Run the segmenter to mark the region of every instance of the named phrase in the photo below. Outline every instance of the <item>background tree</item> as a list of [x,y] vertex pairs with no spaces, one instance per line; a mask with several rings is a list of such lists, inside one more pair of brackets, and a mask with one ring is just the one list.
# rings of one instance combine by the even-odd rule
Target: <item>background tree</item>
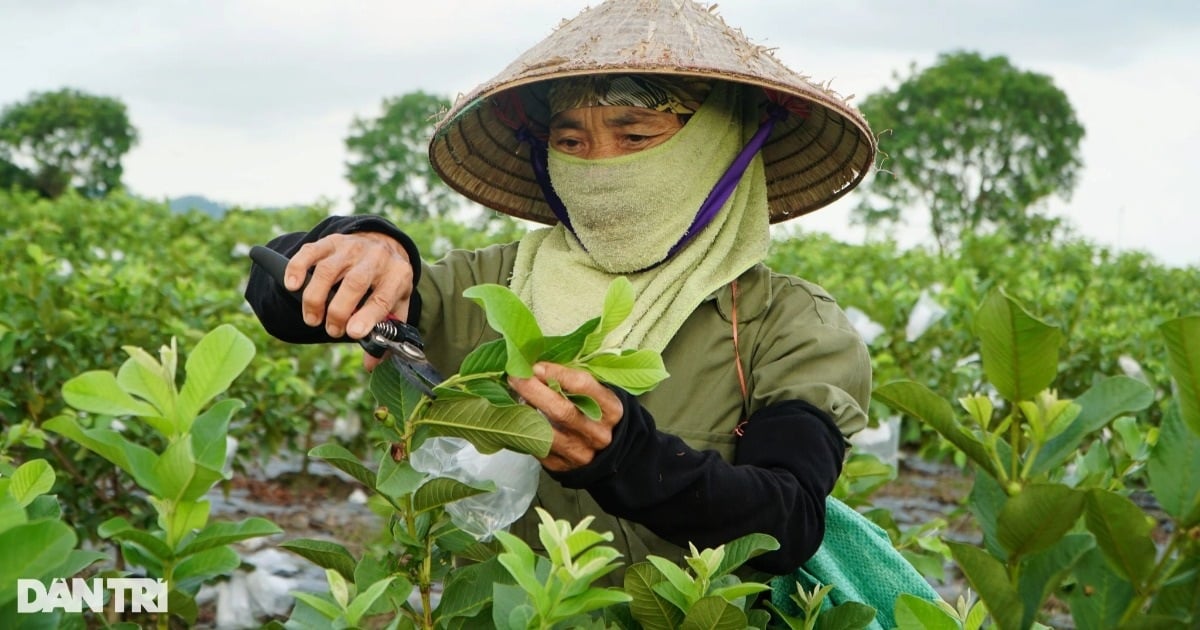
[[124,104],[113,98],[90,95],[77,90],[63,89],[55,92],[34,93],[27,101],[8,106],[0,114],[0,187],[34,189],[44,197],[55,198],[72,188],[89,197],[100,197],[121,186],[122,158],[137,141],[137,133],[128,118]]
[[355,189],[352,201],[356,212],[384,215],[400,221],[412,221],[445,214],[459,205],[459,198],[434,172],[427,156],[427,147],[437,120],[450,106],[448,99],[419,91],[383,101],[381,117],[369,119],[355,119],[345,143],[350,156],[347,165],[347,178]]
[[880,137],[880,148],[884,156],[881,169],[866,187],[864,200],[855,211],[856,219],[870,226],[898,221],[903,211],[914,206],[929,209],[931,230],[942,252],[961,242],[964,237],[986,230],[1006,230],[1016,239],[1051,235],[1059,221],[1039,213],[1034,205],[1056,193],[1066,198],[1075,186],[1082,164],[1078,150],[1084,132],[1067,97],[1048,76],[1015,68],[1005,56],[985,58],[974,52],[943,53],[934,65],[919,72],[915,69],[893,89],[886,89],[868,97],[860,107]]

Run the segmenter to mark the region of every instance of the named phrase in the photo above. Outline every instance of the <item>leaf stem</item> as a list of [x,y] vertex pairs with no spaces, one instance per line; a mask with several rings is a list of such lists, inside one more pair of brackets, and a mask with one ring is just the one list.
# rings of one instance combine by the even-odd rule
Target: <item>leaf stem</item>
[[1120,625],[1131,623],[1136,615],[1140,613],[1148,598],[1161,588],[1161,582],[1171,576],[1186,559],[1186,554],[1175,554],[1176,551],[1186,535],[1186,532],[1177,530],[1171,539],[1166,550],[1151,572],[1149,577],[1141,588],[1136,589],[1135,595],[1125,610],[1120,620]]
[[1020,406],[1014,402],[1010,401],[1012,408],[1013,420],[1010,426],[1011,451],[1009,456],[1010,458],[1010,481],[1021,481],[1020,470],[1021,434],[1021,424],[1024,419]]

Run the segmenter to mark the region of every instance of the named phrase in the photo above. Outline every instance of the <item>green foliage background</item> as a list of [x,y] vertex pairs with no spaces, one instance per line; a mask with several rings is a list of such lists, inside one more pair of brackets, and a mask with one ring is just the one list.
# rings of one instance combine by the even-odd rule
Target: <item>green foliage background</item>
[[[154,349],[173,336],[188,347],[220,323],[232,324],[251,337],[259,353],[228,394],[247,403],[230,432],[240,441],[238,467],[249,466],[283,450],[304,453],[311,447],[314,432],[328,430],[336,418],[368,417],[373,409],[357,346],[292,346],[269,338],[242,298],[250,263],[245,251],[286,231],[308,230],[329,212],[323,206],[276,211],[232,210],[219,219],[200,212],[174,213],[163,203],[150,202],[119,193],[95,200],[69,194],[56,200],[39,199],[35,194],[0,193],[0,249],[6,261],[0,269],[0,429],[23,423],[35,428],[64,409],[60,388],[71,377],[90,369],[107,369],[124,361],[123,345]],[[16,455],[22,460],[45,456],[66,474],[58,492],[68,516],[82,536],[93,536],[98,524],[113,516],[143,517],[150,513],[110,465],[95,458],[83,458],[72,444],[47,440],[43,446]],[[445,252],[452,242],[475,248],[503,235],[432,220],[409,227],[426,252]],[[501,222],[497,230],[512,229],[512,224]],[[153,443],[154,435],[138,436]]]
[[[234,324],[256,343],[259,356],[232,393],[250,407],[238,434],[263,457],[283,448],[298,449],[316,422],[367,412],[358,347],[297,347],[277,342],[264,333],[241,297],[249,268],[246,247],[266,242],[278,234],[312,228],[330,209],[308,208],[274,211],[234,210],[219,219],[195,211],[177,215],[162,204],[118,194],[99,200],[72,196],[50,201],[20,194],[0,194],[0,245],[7,261],[0,273],[0,423],[46,420],[62,407],[57,391],[65,380],[81,371],[121,364],[121,346],[154,347],[172,335],[189,344],[220,323]],[[1098,377],[1121,373],[1121,355],[1137,360],[1153,388],[1165,396],[1169,385],[1155,327],[1166,319],[1199,310],[1200,268],[1169,268],[1140,252],[1115,253],[1080,240],[1051,246],[1019,247],[998,236],[967,240],[958,257],[943,257],[921,250],[903,250],[889,242],[849,246],[826,235],[780,231],[768,263],[774,268],[822,284],[846,307],[856,307],[885,329],[871,345],[877,384],[904,377],[957,397],[975,390],[980,378],[979,361],[974,359],[971,314],[991,287],[1002,287],[1067,333],[1056,387],[1067,392],[1085,391]],[[439,217],[404,225],[428,257],[436,257],[453,247],[474,247],[517,238],[525,227],[513,221],[495,221],[489,231]],[[905,335],[906,322],[924,289],[948,312],[923,335],[909,342]]]
[[[22,428],[27,437],[64,410],[62,384],[87,370],[112,368],[125,360],[124,345],[152,349],[174,336],[182,347],[193,347],[208,331],[229,323],[248,335],[258,352],[227,394],[246,403],[229,430],[240,442],[235,468],[249,468],[276,455],[309,453],[317,442],[329,440],[334,420],[362,418],[370,429],[345,443],[348,459],[369,458],[380,425],[369,421],[374,407],[357,345],[286,345],[267,336],[241,296],[249,270],[248,249],[285,232],[309,229],[330,211],[322,206],[273,211],[233,209],[219,218],[197,211],[175,213],[166,205],[117,193],[98,200],[71,194],[50,201],[31,194],[0,194],[0,249],[6,260],[0,271],[0,429]],[[956,258],[921,250],[900,250],[893,242],[847,245],[825,235],[780,230],[768,263],[780,271],[803,276],[828,288],[844,308],[860,310],[884,330],[871,342],[876,384],[907,378],[952,399],[993,392],[984,374],[974,318],[983,299],[999,286],[1029,306],[1034,314],[1063,329],[1066,344],[1057,355],[1058,375],[1052,385],[1071,398],[1107,377],[1124,373],[1129,360],[1137,361],[1157,401],[1135,421],[1145,430],[1161,423],[1172,396],[1165,349],[1158,329],[1162,322],[1199,311],[1200,268],[1169,268],[1140,253],[1117,253],[1080,241],[1031,248],[994,235],[966,240]],[[0,430],[0,455],[23,461],[46,458],[59,473],[54,491],[76,536],[97,545],[103,522],[120,517],[135,528],[148,528],[156,514],[134,483],[108,462],[51,433],[7,445]],[[474,248],[519,237],[525,226],[509,220],[493,220],[488,231],[440,217],[403,224],[431,260],[454,247]],[[923,334],[910,340],[905,333],[912,311],[924,293],[947,311]],[[927,425],[908,420],[905,439],[931,457],[956,452]],[[121,429],[129,439],[161,451],[161,436],[132,421]],[[1144,457],[1122,465],[1121,489],[1145,485]],[[1127,431],[1118,429],[1129,452],[1140,451]],[[90,421],[115,426],[112,418],[96,417]],[[875,420],[890,412],[880,401]]]
[[[357,346],[293,346],[273,340],[261,328],[241,296],[250,266],[245,251],[284,232],[309,229],[330,211],[323,207],[270,211],[235,209],[218,219],[199,212],[174,213],[165,205],[118,193],[99,200],[70,195],[54,200],[0,192],[0,248],[6,259],[0,271],[0,425],[40,424],[63,409],[58,391],[65,380],[86,370],[108,368],[124,361],[123,344],[152,348],[173,336],[189,346],[218,324],[230,323],[250,336],[259,351],[249,369],[228,394],[247,403],[230,433],[241,440],[238,466],[250,465],[282,450],[305,453],[312,444],[312,433],[329,428],[335,418],[369,417],[371,406]],[[1120,374],[1123,354],[1137,361],[1160,399],[1168,396],[1170,386],[1156,327],[1169,318],[1200,311],[1200,295],[1186,288],[1200,286],[1200,268],[1167,268],[1143,253],[1116,253],[1080,241],[1028,249],[995,236],[966,241],[957,259],[883,243],[847,245],[822,234],[780,233],[769,261],[774,268],[823,284],[847,308],[858,308],[885,329],[871,345],[877,384],[906,377],[952,397],[979,391],[982,373],[975,351],[971,315],[989,289],[999,285],[1067,333],[1055,388],[1075,396],[1101,377]],[[83,536],[108,517],[144,510],[131,503],[105,501],[126,491],[93,459],[78,459],[72,446],[51,441],[19,458],[46,457],[81,482],[65,484],[59,493]],[[513,221],[493,221],[490,231],[436,217],[404,225],[428,257],[435,258],[452,247],[472,248],[517,238],[526,227]],[[948,313],[919,338],[909,341],[904,334],[908,319],[922,292],[937,287],[934,297]],[[935,454],[941,441],[912,425],[906,438]],[[1156,424],[1162,411],[1154,408],[1148,420]]]

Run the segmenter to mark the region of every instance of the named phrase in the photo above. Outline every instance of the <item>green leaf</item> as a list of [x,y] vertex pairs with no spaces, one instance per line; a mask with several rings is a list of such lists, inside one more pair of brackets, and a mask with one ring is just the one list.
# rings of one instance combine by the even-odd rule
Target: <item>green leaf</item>
[[764,584],[751,582],[738,582],[727,586],[717,587],[710,589],[709,595],[720,597],[725,600],[732,603],[737,600],[753,594],[765,591],[770,590],[770,586]]
[[747,561],[764,553],[779,549],[779,542],[770,535],[758,533],[751,533],[724,544],[724,555],[720,564],[709,579],[714,579],[730,573],[739,568]]
[[493,596],[493,584],[513,584],[513,578],[496,557],[487,561],[456,568],[446,580],[437,610],[440,619],[447,620],[457,617],[474,617],[490,604]]
[[29,520],[35,520],[45,518],[56,520],[62,520],[62,510],[56,495],[42,495],[34,498],[26,508],[25,512]]
[[[187,627],[193,627],[199,614],[199,609],[193,596],[174,588],[168,592],[167,601],[167,607],[171,615],[181,618],[185,623]],[[135,630],[140,627],[131,623],[132,628],[125,628],[115,627],[111,630]]]
[[41,520],[14,525],[0,533],[0,549],[4,550],[4,561],[0,563],[0,609],[17,597],[16,586],[18,579],[36,577],[47,568],[64,564],[77,541],[74,531],[62,521]]
[[387,408],[390,413],[401,423],[406,422],[423,395],[416,385],[406,378],[393,361],[384,361],[371,372],[369,387],[379,404]]
[[983,442],[963,429],[955,416],[953,408],[946,400],[940,397],[923,385],[910,381],[895,381],[876,388],[872,395],[893,410],[904,413],[927,424],[964,453],[977,466],[994,478],[1001,477],[990,454]]
[[131,566],[135,566],[144,567],[148,575],[163,575],[164,571],[163,564],[157,559],[153,555],[149,554],[140,546],[125,542],[121,542],[119,547],[127,564]]
[[635,294],[632,284],[627,278],[621,276],[614,279],[610,284],[606,293],[599,325],[585,340],[580,354],[585,355],[590,354],[601,348],[606,337],[626,320],[632,312],[635,302]]
[[544,348],[544,339],[543,334],[533,315],[525,304],[507,287],[494,284],[481,284],[469,288],[463,292],[464,297],[473,300],[483,307],[490,326],[504,337],[506,344],[506,373],[519,378],[532,378],[532,365],[542,353]]
[[589,396],[581,394],[567,394],[566,398],[573,403],[578,410],[591,420],[598,421],[602,418],[602,410],[598,402]]
[[283,533],[283,530],[270,521],[259,517],[251,517],[239,522],[218,522],[210,524],[202,529],[193,539],[180,550],[178,556],[182,558],[215,547],[226,545],[244,540]]
[[1097,544],[1112,567],[1120,575],[1127,579],[1140,591],[1147,584],[1153,571],[1156,549],[1150,535],[1153,527],[1146,514],[1128,498],[1109,491],[1094,488],[1088,491],[1085,512],[1088,530],[1095,536]]
[[494,491],[495,484],[487,481],[488,488],[473,487],[453,479],[442,477],[438,477],[430,480],[418,488],[413,497],[413,509],[419,514],[461,499]]
[[358,457],[342,446],[332,443],[326,443],[309,450],[309,456],[321,459],[338,469],[348,474],[353,478],[368,488],[375,489],[376,474],[365,466]]
[[214,404],[196,418],[191,429],[195,461],[211,469],[220,470],[224,467],[226,456],[226,438],[228,434],[228,426],[233,414],[245,406],[240,400],[227,399]]
[[325,572],[330,592],[335,602],[344,610],[349,603],[350,593],[350,587],[348,581],[334,570],[328,569]]
[[1066,535],[1055,545],[1041,552],[1029,555],[1020,565],[1020,578],[1018,587],[1024,606],[1024,616],[1021,627],[1031,627],[1043,605],[1052,592],[1056,591],[1081,558],[1090,550],[1095,548],[1094,540],[1089,534],[1080,533]]
[[124,346],[123,348],[130,358],[124,362],[117,372],[116,379],[121,388],[127,392],[139,397],[154,406],[158,415],[164,418],[174,417],[177,396],[173,376],[169,379],[164,375],[162,366],[145,350],[132,346]]
[[[170,502],[154,497],[150,497],[151,502],[160,514],[159,525],[164,529],[167,536],[167,544],[175,549],[184,538],[191,533],[204,527],[207,523],[211,505],[207,500]],[[173,515],[169,523],[163,523],[164,516],[171,508],[173,502]]]
[[64,562],[45,571],[40,575],[38,579],[49,579],[74,576],[97,562],[110,560],[109,554],[102,552],[76,549],[72,549]]
[[1133,586],[1113,570],[1099,548],[1092,547],[1077,563],[1073,571],[1076,587],[1067,594],[1067,599],[1073,619],[1077,628],[1117,628],[1121,617],[1135,595]]
[[109,538],[137,545],[161,563],[164,563],[174,557],[173,551],[165,541],[149,532],[134,528],[124,517],[114,517],[100,524],[97,530],[97,535],[105,539]]
[[[903,593],[897,599],[895,605],[895,620],[897,628],[920,628],[924,630],[960,630],[960,623],[936,604],[907,593]],[[822,619],[829,613],[822,613]]]
[[0,533],[20,524],[29,523],[29,516],[25,516],[25,510],[22,509],[16,499],[12,498],[12,494],[5,492],[0,492]]
[[121,416],[158,417],[159,413],[152,405],[136,400],[125,391],[111,372],[98,370],[85,372],[69,380],[62,386],[63,399],[75,409],[102,415]]
[[696,602],[687,613],[683,622],[680,626],[680,630],[744,630],[747,625],[746,615],[743,611],[718,597],[704,597]]
[[290,592],[296,599],[312,608],[329,620],[331,621],[336,619],[342,615],[342,610],[334,603],[320,596],[311,593],[299,592]]
[[140,487],[158,496],[160,484],[152,469],[159,458],[153,451],[127,440],[117,432],[106,429],[82,429],[73,417],[60,415],[43,424],[44,429],[67,437],[99,455],[131,475]]
[[981,549],[970,545],[947,541],[947,545],[950,549],[954,559],[962,570],[968,581],[979,595],[991,613],[996,624],[1001,630],[1018,630],[1023,616],[1023,604],[1016,589],[1009,579],[1003,564]]
[[997,480],[987,475],[976,475],[966,506],[975,517],[983,534],[985,548],[995,557],[1003,559],[1007,557],[1007,552],[998,539],[998,523],[999,515],[1004,505],[1008,501],[1008,496]]
[[390,453],[385,451],[381,457],[375,484],[376,491],[388,497],[397,498],[414,492],[421,484],[426,476],[413,468],[407,458],[401,462],[395,462]]
[[581,615],[627,602],[631,600],[631,596],[619,590],[610,588],[589,588],[583,592],[565,599],[553,608],[556,617],[570,617]]
[[537,558],[530,547],[526,543],[515,536],[503,531],[498,531],[494,534],[505,550],[497,556],[497,560],[507,571],[519,587],[531,597],[543,591],[545,580],[538,577],[536,569]]
[[531,623],[536,616],[536,611],[528,603],[529,597],[524,590],[515,586],[498,584],[493,587],[492,628],[523,629],[533,627]]
[[1081,409],[1080,413],[1064,432],[1050,439],[1039,452],[1031,469],[1030,475],[1039,475],[1062,466],[1069,458],[1073,457],[1084,438],[1108,425],[1114,418],[1143,410],[1153,404],[1154,392],[1150,387],[1138,380],[1124,376],[1105,378],[1094,385],[1074,401]]
[[56,479],[56,475],[50,464],[43,459],[34,459],[23,464],[17,468],[11,476],[7,491],[23,508],[29,506],[35,498],[50,491]]
[[500,373],[504,372],[507,360],[506,341],[502,338],[487,342],[477,347],[464,358],[459,370],[459,376],[492,373]]
[[634,598],[630,605],[631,614],[645,630],[672,630],[678,627],[684,617],[683,611],[676,607],[654,591],[654,586],[667,580],[662,573],[649,562],[639,562],[629,567],[625,573],[623,589]]
[[1200,523],[1200,435],[1192,432],[1184,425],[1177,407],[1171,406],[1162,420],[1159,438],[1152,450],[1147,464],[1150,486],[1161,507],[1176,520],[1180,526],[1187,529]]
[[975,330],[981,341],[981,353],[984,370],[990,382],[1005,399],[1013,402],[1029,400],[1050,385],[1057,373],[1058,350],[1063,341],[1059,328],[1047,324],[1029,314],[1018,302],[1000,290],[993,290],[986,298],[976,315]]
[[587,321],[574,331],[566,335],[546,337],[544,353],[537,360],[560,364],[566,364],[574,360],[583,354],[586,339],[600,324],[602,320],[598,317]]
[[230,324],[222,324],[204,336],[189,355],[185,365],[186,380],[179,396],[177,407],[182,430],[189,430],[192,420],[209,401],[226,390],[248,365],[255,353],[254,343]]
[[346,616],[348,623],[352,626],[357,625],[358,623],[368,610],[384,592],[395,578],[390,576],[373,583],[364,591],[360,592],[353,600],[346,609]]
[[[655,591],[663,595],[682,609],[688,609],[687,603],[698,601],[703,594],[698,589],[698,585],[693,577],[682,568],[663,557],[650,555],[645,559],[655,566],[666,580],[667,584],[673,588],[676,593],[670,593],[661,589],[661,583]],[[676,594],[682,597],[682,601],[678,598]]]
[[296,539],[280,543],[279,547],[300,555],[322,568],[335,570],[348,580],[353,580],[356,562],[353,556],[342,545],[332,542],[309,539]]
[[461,437],[468,440],[482,453],[493,453],[503,448],[540,457],[548,455],[553,437],[553,431],[546,419],[536,410],[526,405],[497,407],[482,398],[438,401],[429,406],[427,413],[416,421],[422,426],[428,427],[433,435]]
[[1168,321],[1160,326],[1160,331],[1166,342],[1168,353],[1167,366],[1176,383],[1178,390],[1177,398],[1182,419],[1195,435],[1200,435],[1200,316],[1189,316]]
[[1155,597],[1150,612],[1154,614],[1161,614],[1184,618],[1200,619],[1200,554],[1193,553],[1181,562],[1167,578],[1164,584]]
[[648,349],[644,349],[620,354],[603,354],[590,357],[582,367],[602,382],[616,386],[636,396],[650,391],[669,376],[659,353]]
[[181,438],[172,442],[158,459],[153,469],[153,473],[160,483],[158,496],[173,501],[179,500],[188,488],[196,472],[196,468],[192,451],[190,434],[186,434]]
[[498,406],[507,406],[517,404],[506,387],[497,381],[488,379],[490,380],[476,380],[470,381],[464,384],[466,390],[471,395],[482,398],[486,400],[493,405]]
[[828,610],[822,612],[818,618],[815,630],[859,630],[869,627],[876,617],[876,610],[871,606],[857,602],[849,601],[837,605]]
[[1073,528],[1083,510],[1085,494],[1061,484],[1034,484],[1026,487],[1005,502],[998,516],[997,539],[1009,553],[1009,562],[1018,557],[1035,553],[1053,546],[1069,531]]

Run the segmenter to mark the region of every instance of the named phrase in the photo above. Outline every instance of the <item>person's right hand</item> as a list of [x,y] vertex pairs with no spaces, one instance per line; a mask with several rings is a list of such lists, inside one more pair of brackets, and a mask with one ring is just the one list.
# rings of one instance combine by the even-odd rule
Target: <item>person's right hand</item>
[[[304,245],[292,256],[285,273],[285,287],[292,291],[300,289],[309,268],[313,270],[312,277],[303,293],[302,312],[305,323],[312,327],[324,324],[328,336],[339,338],[345,334],[356,340],[367,335],[375,324],[392,315],[402,320],[407,318],[412,286],[413,270],[406,252],[397,241],[381,233],[362,232],[350,234],[334,234]],[[366,354],[365,366],[369,369],[379,362]],[[329,300],[332,287],[340,282],[336,294]],[[360,308],[355,309],[369,292],[369,296]]]

